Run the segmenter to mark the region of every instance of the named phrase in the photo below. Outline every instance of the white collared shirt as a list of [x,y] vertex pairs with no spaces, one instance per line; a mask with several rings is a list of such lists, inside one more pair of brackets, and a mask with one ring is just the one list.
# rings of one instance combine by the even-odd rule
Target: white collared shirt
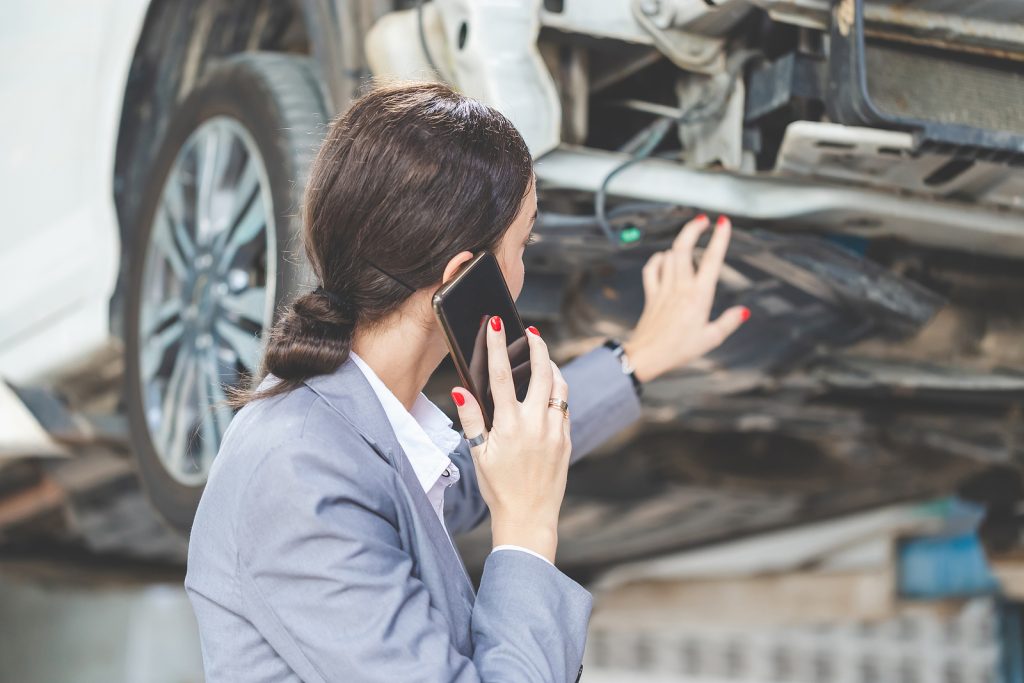
[[[400,445],[405,452],[416,476],[443,527],[447,531],[444,520],[444,493],[447,488],[460,480],[460,471],[448,456],[459,446],[463,436],[452,428],[453,423],[448,416],[420,391],[410,411],[403,405],[366,362],[350,349],[350,356],[363,373],[383,407]],[[548,559],[531,550],[513,545],[500,545],[491,551],[516,550],[528,553],[551,564]]]

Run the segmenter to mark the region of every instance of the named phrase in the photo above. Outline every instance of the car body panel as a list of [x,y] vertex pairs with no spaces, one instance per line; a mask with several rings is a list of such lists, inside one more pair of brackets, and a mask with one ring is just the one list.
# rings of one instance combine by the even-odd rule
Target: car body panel
[[149,0],[108,0],[86,3],[69,0],[47,0],[8,7],[0,31],[0,43],[6,68],[0,83],[0,95],[9,105],[4,116],[5,155],[0,156],[0,181],[5,189],[7,214],[0,230],[0,284],[6,295],[0,298],[0,375],[17,383],[35,380],[104,346],[109,338],[109,301],[115,285],[119,262],[118,226],[113,201],[113,164],[119,114],[132,54]]

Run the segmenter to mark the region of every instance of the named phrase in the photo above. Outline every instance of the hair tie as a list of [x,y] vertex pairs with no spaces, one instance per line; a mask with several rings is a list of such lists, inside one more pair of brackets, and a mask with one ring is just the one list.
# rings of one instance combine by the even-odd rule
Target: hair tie
[[325,289],[320,285],[312,293],[321,295],[328,299],[332,307],[352,317],[355,312],[355,307],[349,299],[340,296],[330,291]]

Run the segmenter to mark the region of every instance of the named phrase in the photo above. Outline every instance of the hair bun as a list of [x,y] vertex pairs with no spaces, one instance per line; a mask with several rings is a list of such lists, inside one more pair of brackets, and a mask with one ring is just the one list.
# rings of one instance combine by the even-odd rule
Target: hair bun
[[332,307],[353,320],[356,316],[356,308],[353,302],[349,298],[343,297],[319,286],[311,293],[325,297]]
[[347,360],[355,329],[356,317],[333,306],[328,297],[316,292],[309,292],[296,298],[271,331],[264,357],[265,369],[280,378],[297,382],[317,375],[331,373]]
[[350,332],[357,320],[358,314],[355,306],[349,299],[340,297],[333,293],[321,289],[299,295],[293,302],[290,310],[309,327],[315,327],[320,329],[309,329],[308,332],[323,334],[326,337],[345,336],[345,332]]

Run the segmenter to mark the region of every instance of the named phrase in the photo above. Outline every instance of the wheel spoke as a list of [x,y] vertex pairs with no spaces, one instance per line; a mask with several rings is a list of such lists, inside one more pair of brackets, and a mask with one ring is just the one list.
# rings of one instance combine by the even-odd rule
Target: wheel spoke
[[169,178],[164,194],[163,203],[165,218],[167,222],[171,227],[173,235],[173,239],[186,263],[191,263],[195,257],[195,241],[188,231],[186,223],[185,201],[179,176],[180,169],[176,166]]
[[153,233],[151,240],[157,256],[168,263],[179,281],[187,280],[189,269],[183,256],[179,250],[171,231],[167,224],[168,219],[164,212],[160,211],[154,224]]
[[249,370],[255,370],[260,352],[261,343],[259,338],[254,334],[236,326],[226,319],[221,318],[216,321],[215,327],[221,339],[225,341],[230,349],[234,351],[240,362]]
[[230,159],[231,148],[234,138],[220,124],[208,126],[204,136],[197,145],[199,166],[197,190],[197,241],[209,243],[212,232],[220,227],[220,223],[216,219],[216,208],[214,204],[214,195],[223,184],[224,172]]
[[259,174],[251,156],[246,153],[246,164],[234,189],[233,197],[234,201],[227,224],[227,229],[217,233],[216,252],[222,250],[227,241],[238,228],[251,204],[260,201],[259,194]]
[[266,225],[266,219],[265,210],[261,198],[257,195],[249,204],[239,223],[234,229],[227,243],[220,254],[219,268],[223,271],[227,270],[241,246],[261,236]]
[[231,312],[240,317],[262,325],[265,321],[266,291],[265,287],[252,287],[239,292],[225,295],[220,299],[220,304],[224,310]]
[[191,416],[188,410],[188,404],[196,400],[197,369],[194,357],[190,356],[181,385],[181,389],[173,408],[175,416],[174,428],[171,434],[172,438],[169,451],[169,456],[179,469],[183,469],[188,461],[189,454],[188,450],[191,425]]
[[182,433],[186,431],[180,424],[185,420],[184,408],[193,381],[194,363],[191,353],[183,349],[176,359],[172,373],[166,385],[162,407],[162,420],[157,440],[163,447],[163,455],[169,464],[183,461]]
[[[157,333],[144,340],[141,351],[140,364],[143,378],[148,381],[155,376],[161,365],[168,349],[181,340],[185,329],[185,323],[179,319]],[[178,355],[184,354],[184,349],[179,349]]]
[[203,468],[207,469],[214,459],[222,439],[232,418],[232,410],[227,404],[227,398],[220,377],[220,363],[217,356],[217,346],[211,346],[206,350],[205,361],[202,368],[202,384],[204,388],[203,445]]
[[154,313],[151,306],[142,305],[140,332],[143,338],[148,338],[155,332],[161,328],[165,327],[172,319],[177,317],[181,314],[182,308],[182,303],[180,299],[176,297],[172,297],[163,302]]

